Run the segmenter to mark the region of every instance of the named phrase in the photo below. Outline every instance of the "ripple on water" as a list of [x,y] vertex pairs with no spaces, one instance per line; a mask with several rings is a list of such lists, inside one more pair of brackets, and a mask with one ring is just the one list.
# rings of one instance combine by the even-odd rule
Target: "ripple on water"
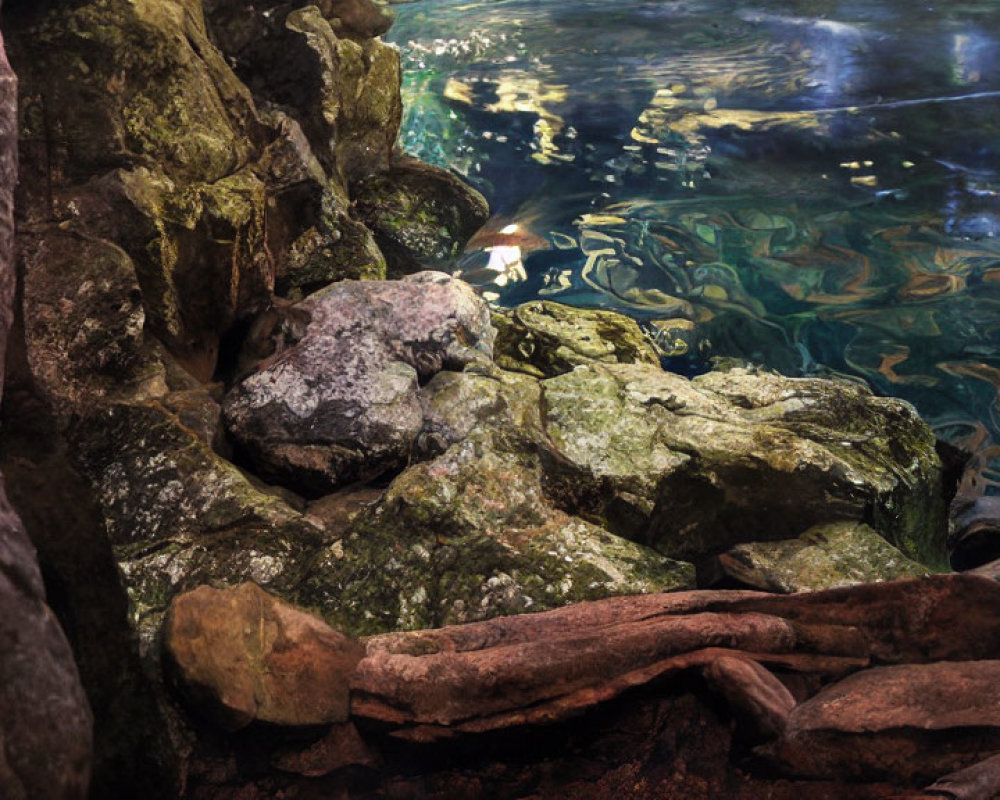
[[935,425],[941,436],[974,452],[978,484],[964,488],[971,495],[1000,488],[1000,132],[1000,5],[986,0],[930,8],[899,0],[788,0],[749,7],[735,0],[565,0],[478,2],[422,0],[402,6],[392,36],[403,48],[406,113],[401,142],[410,153],[459,171],[486,193],[497,215],[472,243],[455,268],[499,303],[512,304],[541,296],[575,304],[618,309],[642,321],[671,365],[696,372],[713,354],[753,359],[790,374],[840,373],[864,379],[879,392],[909,399]]

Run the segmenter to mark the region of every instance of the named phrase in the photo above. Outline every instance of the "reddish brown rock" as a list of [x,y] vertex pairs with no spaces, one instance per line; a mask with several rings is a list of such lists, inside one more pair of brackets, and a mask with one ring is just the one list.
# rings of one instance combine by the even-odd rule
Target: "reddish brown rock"
[[[807,630],[826,639],[834,635],[846,646],[855,648],[862,645],[876,658],[885,663],[919,663],[943,660],[972,660],[993,658],[1000,654],[1000,584],[981,576],[968,574],[946,574],[920,579],[868,584],[813,593],[783,596],[761,596],[725,606],[726,612],[751,611],[780,616],[794,622],[804,634]],[[828,640],[822,647],[827,653],[834,644]]]
[[206,715],[226,729],[237,730],[256,720],[288,726],[320,725],[346,721],[348,714],[348,680],[363,652],[361,645],[328,627],[324,622],[273,597],[251,582],[233,589],[217,590],[204,585],[175,599],[166,623],[164,642],[167,657],[176,673],[180,689],[194,712]]
[[768,738],[780,735],[784,729],[789,713],[797,702],[789,691],[773,674],[753,660],[723,656],[712,661],[702,672],[711,685],[723,695],[737,713],[744,717],[762,737]]
[[801,777],[834,778],[859,781],[878,777],[906,781],[926,780],[979,762],[983,754],[1000,751],[1000,698],[995,689],[1000,677],[1000,661],[971,661],[881,667],[865,670],[835,683],[796,708],[790,713],[784,736],[769,750],[788,773]]
[[272,765],[280,770],[311,777],[323,776],[346,766],[377,766],[380,760],[376,751],[366,743],[352,722],[333,725],[325,736],[304,750],[291,750],[280,753],[272,759]]
[[996,755],[959,771],[943,777],[926,789],[933,796],[951,798],[951,800],[990,800],[1000,795],[1000,755]]

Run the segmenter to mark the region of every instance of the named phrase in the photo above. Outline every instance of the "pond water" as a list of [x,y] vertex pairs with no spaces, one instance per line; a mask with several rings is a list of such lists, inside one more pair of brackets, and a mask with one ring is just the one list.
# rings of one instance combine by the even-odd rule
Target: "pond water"
[[756,5],[729,0],[420,0],[397,6],[397,21],[388,38],[403,49],[405,114],[401,143],[408,152],[461,173],[489,198],[495,216],[455,268],[504,306],[538,297],[622,311],[640,320],[658,340],[667,367],[690,373],[705,369],[713,355],[746,358],[789,374],[844,374],[865,380],[877,392],[911,400],[942,437],[973,450],[987,492],[1000,486],[1000,1],[790,0]]

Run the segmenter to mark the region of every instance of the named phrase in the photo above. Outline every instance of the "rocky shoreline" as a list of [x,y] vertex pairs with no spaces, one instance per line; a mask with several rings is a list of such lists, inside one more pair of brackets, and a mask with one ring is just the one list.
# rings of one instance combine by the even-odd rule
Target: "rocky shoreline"
[[445,270],[490,213],[483,198],[448,173],[393,152],[401,115],[398,53],[380,40],[392,19],[372,1],[110,0],[35,3],[6,1],[0,21],[15,73],[0,65],[0,302],[7,357],[0,459],[12,508],[3,507],[0,570],[5,648],[0,651],[0,795],[11,798],[544,797],[916,797],[989,798],[1000,792],[1000,712],[992,698],[1000,649],[1000,605],[991,499],[951,510],[962,456],[943,464],[932,433],[910,406],[844,380],[791,379],[748,365],[724,365],[693,380],[662,371],[656,349],[632,319],[540,301],[500,311]]

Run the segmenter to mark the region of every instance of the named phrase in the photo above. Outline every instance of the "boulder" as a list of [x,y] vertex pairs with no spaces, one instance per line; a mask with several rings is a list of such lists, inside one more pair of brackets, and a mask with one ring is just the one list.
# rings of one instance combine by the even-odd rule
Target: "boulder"
[[130,598],[132,622],[139,631],[145,653],[152,647],[163,614],[174,595],[208,581],[229,586],[252,580],[276,590],[291,590],[324,541],[323,530],[277,496],[259,491],[234,466],[214,453],[202,437],[162,403],[115,403],[78,421],[70,433],[71,444],[82,473],[94,489]]
[[866,524],[855,522],[836,522],[812,527],[798,538],[771,542],[755,542],[739,544],[717,557],[716,562],[720,575],[744,585],[772,592],[790,592],[813,591],[858,583],[920,576],[927,573],[927,568],[905,556]]
[[52,611],[45,605],[45,594],[34,551],[20,522],[0,488],[0,603],[5,611],[0,617],[0,796],[14,800],[49,798],[53,800],[82,800],[87,797],[93,754],[93,721],[70,647]]
[[489,218],[489,206],[481,194],[444,169],[406,158],[396,158],[387,170],[360,183],[354,190],[358,215],[373,232],[379,247],[386,256],[389,275],[396,277],[428,269],[449,269],[469,239]]
[[144,309],[133,263],[124,251],[108,242],[54,229],[43,232],[26,231],[18,239],[18,258],[23,281],[23,303],[25,358],[37,391],[51,407],[65,414],[83,410],[98,398],[113,397],[128,392],[142,392],[143,381],[155,390],[162,386],[163,377],[143,345]]
[[930,565],[943,564],[946,510],[940,489],[941,469],[932,434],[908,403],[872,396],[867,389],[850,382],[790,378],[743,369],[711,373],[689,380],[644,364],[590,364],[542,382],[543,425],[562,474],[551,479],[562,507],[569,509],[584,503],[617,534],[650,544],[671,557],[685,559],[723,550],[738,542],[794,538],[817,524],[838,520],[864,521],[908,556]]
[[[541,461],[530,445],[478,432],[430,462],[412,466],[395,479],[379,502],[355,519],[345,539],[314,565],[298,596],[301,602],[321,609],[331,624],[356,634],[453,624],[525,611],[543,610],[586,599],[692,587],[695,569],[616,536],[590,522],[554,509],[545,499]],[[378,570],[379,580],[371,581],[372,570]]]
[[249,582],[225,591],[203,586],[175,598],[164,626],[164,649],[181,691],[193,712],[208,717],[227,730],[237,730],[255,721],[287,726],[321,725],[347,721],[349,710],[349,680],[364,651],[360,644],[333,630],[315,617],[286,604]]
[[548,301],[536,301],[523,304],[507,311],[494,310],[493,323],[496,328],[495,359],[498,366],[542,378],[553,377],[570,371],[577,366],[590,363],[630,363],[659,364],[659,359],[653,345],[633,319],[605,310],[579,309]]
[[311,494],[322,494],[351,481],[371,479],[404,467],[423,422],[418,387],[444,368],[459,369],[471,362],[489,358],[493,335],[486,306],[466,284],[439,273],[422,273],[397,282],[342,282],[309,297],[295,308],[309,318],[298,343],[272,357],[230,391],[224,407],[228,427],[260,474]]
[[791,710],[783,737],[768,750],[790,774],[815,778],[836,777],[853,781],[885,776],[908,781],[929,780],[981,761],[984,754],[1000,751],[1000,702],[993,688],[1000,677],[999,661],[969,661],[875,667],[843,679]]
[[954,518],[949,538],[949,551],[951,564],[957,570],[966,570],[981,567],[1000,558],[1000,497],[992,496],[981,496]]

